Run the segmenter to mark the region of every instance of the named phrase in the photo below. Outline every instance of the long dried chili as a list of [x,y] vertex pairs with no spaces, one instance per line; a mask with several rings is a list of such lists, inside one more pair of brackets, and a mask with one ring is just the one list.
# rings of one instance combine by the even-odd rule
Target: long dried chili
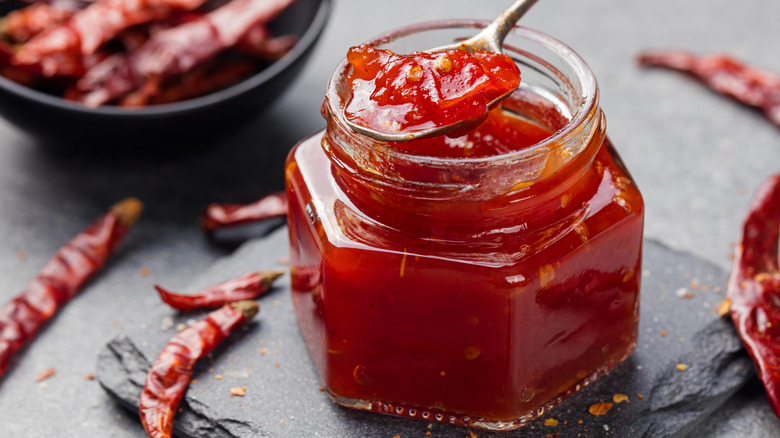
[[98,0],[78,12],[63,24],[47,30],[35,36],[21,47],[16,57],[16,61],[21,64],[43,63],[48,57],[62,55],[63,53],[84,56],[94,53],[97,49],[117,35],[123,30],[135,25],[165,18],[177,11],[192,10],[201,6],[207,0],[144,0],[138,1],[116,0]]
[[780,234],[780,174],[776,174],[764,181],[757,191],[749,207],[747,216],[745,220],[740,244],[736,247],[732,270],[728,286],[727,296],[731,303],[730,315],[742,341],[757,367],[759,376],[763,382],[771,405],[776,414],[780,417],[780,266],[778,262],[778,238]]
[[288,209],[288,202],[285,192],[277,192],[265,196],[252,203],[244,204],[224,204],[216,203],[208,205],[204,213],[201,223],[202,228],[208,232],[224,227],[239,225],[263,220],[272,218],[286,216]]
[[0,308],[0,376],[4,373],[12,357],[18,349],[33,338],[41,326],[61,307],[78,293],[89,278],[104,265],[123,237],[140,216],[142,205],[136,198],[128,198],[116,204],[108,211],[56,252],[53,258],[45,264],[35,277],[20,294]]
[[697,56],[684,51],[672,50],[660,50],[642,53],[639,57],[639,64],[645,66],[662,67],[686,72],[691,74],[713,90],[736,100],[744,104],[761,109],[775,125],[780,126],[780,77],[770,72],[744,63],[728,55],[715,55]]
[[215,308],[234,302],[258,298],[267,292],[275,280],[282,275],[284,271],[260,271],[246,274],[209,287],[189,295],[172,292],[158,285],[154,285],[162,300],[171,307],[180,310],[191,310],[203,308]]
[[150,369],[140,396],[139,409],[141,421],[149,436],[155,438],[171,437],[174,415],[192,377],[194,367],[198,359],[207,355],[237,329],[242,326],[258,312],[259,306],[253,301],[243,301],[227,305],[215,311],[176,334],[161,352]]

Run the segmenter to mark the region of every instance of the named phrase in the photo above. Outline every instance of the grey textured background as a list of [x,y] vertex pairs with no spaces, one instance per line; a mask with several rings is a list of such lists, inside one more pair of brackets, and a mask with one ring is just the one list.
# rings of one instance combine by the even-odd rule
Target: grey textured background
[[[50,150],[0,120],[0,302],[16,294],[58,247],[116,200],[128,195],[140,196],[149,206],[144,218],[108,268],[27,347],[0,383],[0,436],[57,437],[143,437],[136,419],[112,403],[96,382],[84,381],[84,375],[93,372],[98,351],[114,336],[146,323],[146,317],[160,309],[150,285],[156,282],[180,288],[233,248],[205,241],[194,224],[201,207],[212,201],[250,201],[263,193],[282,188],[282,165],[286,152],[298,140],[323,126],[318,110],[327,77],[347,48],[380,32],[414,22],[446,18],[491,18],[510,1],[398,0],[390,2],[338,0],[331,20],[307,70],[272,110],[217,143],[200,149],[178,144],[179,152],[146,152],[96,159],[80,152]],[[609,133],[643,192],[647,206],[646,235],[700,257],[728,271],[729,259],[751,193],[766,175],[780,170],[780,129],[767,122],[761,114],[715,94],[678,73],[637,69],[634,56],[644,48],[679,47],[704,53],[724,52],[779,73],[780,2],[761,0],[664,0],[648,1],[602,0],[541,0],[524,19],[524,24],[550,34],[571,45],[590,65],[599,80]],[[780,427],[757,385],[750,385],[692,435],[698,437],[776,437]],[[54,366],[58,374],[41,385],[33,380],[38,371]],[[148,267],[152,275],[140,276],[140,267]]]

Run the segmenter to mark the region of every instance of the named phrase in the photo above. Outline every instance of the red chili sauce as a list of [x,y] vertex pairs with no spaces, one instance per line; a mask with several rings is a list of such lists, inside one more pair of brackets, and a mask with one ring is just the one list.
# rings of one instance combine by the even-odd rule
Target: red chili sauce
[[509,56],[492,52],[476,50],[472,53],[458,49],[430,53],[418,52],[408,55],[399,55],[387,50],[380,50],[367,45],[350,48],[346,58],[352,68],[347,81],[353,95],[345,107],[345,115],[351,122],[385,133],[409,132],[461,122],[473,122],[474,126],[486,118],[489,104],[497,98],[517,88],[520,82],[520,71]]
[[[328,393],[338,402],[355,408],[475,427],[506,429],[517,428],[624,360],[634,348],[637,332],[643,210],[642,197],[601,129],[597,131],[574,157],[563,148],[552,148],[536,175],[525,175],[507,189],[478,199],[456,196],[427,200],[404,185],[386,184],[383,175],[371,172],[333,145],[334,137],[321,133],[301,142],[290,154],[286,168],[291,250],[293,300],[302,332]],[[532,148],[567,123],[540,103],[510,98],[475,129],[459,138],[443,137],[389,145],[423,157],[498,157]],[[458,110],[442,116],[425,100],[414,119],[389,119],[404,126],[440,122],[472,112]],[[384,124],[383,114],[398,114],[368,105],[362,116],[375,126]],[[415,105],[421,88],[413,83],[405,96]],[[333,163],[347,163],[352,171],[344,171]],[[536,119],[515,115],[519,109]]]

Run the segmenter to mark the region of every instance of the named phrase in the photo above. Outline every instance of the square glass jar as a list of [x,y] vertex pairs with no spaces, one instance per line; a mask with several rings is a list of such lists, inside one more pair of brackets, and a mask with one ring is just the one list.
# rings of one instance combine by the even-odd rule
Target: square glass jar
[[[563,43],[531,29],[515,26],[505,41],[505,52],[518,63],[523,76],[520,88],[503,104],[502,116],[549,129],[549,137],[505,154],[476,158],[444,158],[418,155],[360,135],[346,127],[341,110],[347,98],[343,80],[348,65],[342,61],[331,79],[322,108],[328,129],[300,142],[291,152],[286,165],[293,301],[302,333],[327,392],[336,402],[353,408],[491,430],[508,430],[521,427],[626,359],[634,349],[637,334],[644,200],[607,136],[595,78],[583,60]],[[488,23],[477,21],[451,21],[410,26],[377,39],[370,43],[400,53],[442,45],[471,35]]]

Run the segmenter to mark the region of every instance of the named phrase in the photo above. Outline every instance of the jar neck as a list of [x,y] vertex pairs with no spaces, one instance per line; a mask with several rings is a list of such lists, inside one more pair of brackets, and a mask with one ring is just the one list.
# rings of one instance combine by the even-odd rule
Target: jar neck
[[[351,203],[370,220],[375,220],[396,229],[427,227],[457,231],[464,226],[473,229],[475,224],[482,224],[484,229],[518,224],[518,216],[527,217],[529,222],[540,218],[549,223],[572,214],[565,199],[576,194],[578,181],[584,178],[605,137],[605,121],[598,104],[598,88],[591,72],[581,58],[561,43],[545,35],[529,29],[517,27],[507,36],[503,49],[519,65],[522,76],[520,87],[502,103],[502,117],[514,117],[548,129],[552,134],[536,144],[513,148],[512,152],[484,157],[447,158],[413,154],[387,143],[358,134],[347,127],[343,112],[350,91],[344,79],[349,73],[349,65],[343,60],[329,82],[322,111],[328,126],[321,145],[331,161],[334,178]],[[422,24],[379,38],[370,44],[392,48],[408,39],[422,38],[436,46],[486,23],[466,21]]]
[[442,160],[435,157],[417,156],[401,152],[391,145],[367,138],[350,130],[335,117],[326,116],[328,123],[322,145],[332,164],[334,179],[356,208],[371,218],[399,218],[398,223],[388,224],[397,229],[433,222],[441,226],[468,223],[471,229],[475,223],[482,223],[488,228],[517,223],[518,216],[543,217],[548,221],[553,217],[570,215],[576,203],[567,208],[565,200],[577,194],[576,188],[584,177],[605,137],[605,120],[599,106],[594,106],[590,114],[578,125],[568,127],[568,132],[542,145],[533,145],[528,151],[476,159]]

